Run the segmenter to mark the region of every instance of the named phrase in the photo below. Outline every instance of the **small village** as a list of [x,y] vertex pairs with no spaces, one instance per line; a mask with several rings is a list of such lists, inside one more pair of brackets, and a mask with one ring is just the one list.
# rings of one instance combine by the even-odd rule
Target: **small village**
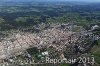
[[45,58],[48,57],[54,59],[58,59],[73,58],[77,58],[81,56],[87,52],[88,52],[89,48],[90,50],[92,46],[98,42],[96,41],[100,39],[100,36],[94,34],[92,31],[100,27],[96,25],[94,26],[92,26],[91,30],[85,30],[82,26],[78,26],[73,24],[68,24],[70,23],[67,24],[52,24],[48,26],[47,26],[44,24],[39,25],[39,27],[34,26],[35,30],[36,29],[33,33],[31,32],[27,32],[23,30],[24,31],[17,30],[19,31],[12,31],[6,32],[7,34],[8,35],[3,38],[4,37],[0,37],[0,66],[12,66],[16,64],[16,66],[20,65],[24,66],[28,64],[35,64],[35,63],[39,64],[44,63],[45,65]]

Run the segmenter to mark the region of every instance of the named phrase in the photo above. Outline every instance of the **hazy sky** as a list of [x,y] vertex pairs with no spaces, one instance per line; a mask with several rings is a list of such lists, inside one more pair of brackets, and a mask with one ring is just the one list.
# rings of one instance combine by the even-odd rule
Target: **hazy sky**
[[100,2],[100,0],[66,0],[69,1],[83,1],[87,2],[87,1],[89,2],[93,1],[91,2]]
[[[83,2],[81,1],[86,2],[100,2],[100,0],[42,0],[45,1],[80,1]],[[0,0],[3,1],[35,1],[33,0]],[[43,1],[41,0],[34,0],[37,1]]]
[[[100,2],[100,0],[60,0],[63,1],[76,1],[87,2]],[[55,1],[60,1],[58,0],[57,0]]]

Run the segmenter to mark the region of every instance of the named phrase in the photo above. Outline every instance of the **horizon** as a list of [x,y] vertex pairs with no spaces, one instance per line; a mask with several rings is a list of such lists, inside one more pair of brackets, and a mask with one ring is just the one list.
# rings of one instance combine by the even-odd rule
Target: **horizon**
[[12,2],[10,1],[15,2],[26,2],[37,1],[41,1],[39,2],[46,1],[63,1],[76,2],[100,2],[100,0],[0,0],[2,2],[10,2],[8,1]]

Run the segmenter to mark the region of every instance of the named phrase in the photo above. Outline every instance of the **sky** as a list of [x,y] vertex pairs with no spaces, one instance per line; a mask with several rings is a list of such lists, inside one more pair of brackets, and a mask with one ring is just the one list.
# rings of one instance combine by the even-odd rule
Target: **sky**
[[66,0],[69,1],[79,1],[90,2],[100,2],[100,0]]
[[[100,0],[35,0],[38,1],[74,1],[87,2],[100,2]],[[3,1],[35,1],[33,0],[0,0]]]

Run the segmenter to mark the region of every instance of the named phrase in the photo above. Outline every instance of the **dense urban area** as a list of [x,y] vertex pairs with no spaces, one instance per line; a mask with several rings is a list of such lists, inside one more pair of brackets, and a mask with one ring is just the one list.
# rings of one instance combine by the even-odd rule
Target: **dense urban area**
[[[10,1],[12,2],[6,1],[1,1],[0,4],[0,66],[100,66],[100,7],[100,3],[94,3],[78,2],[74,2],[64,1],[66,2],[60,1],[36,1],[26,2]],[[56,61],[59,60],[61,61]]]

